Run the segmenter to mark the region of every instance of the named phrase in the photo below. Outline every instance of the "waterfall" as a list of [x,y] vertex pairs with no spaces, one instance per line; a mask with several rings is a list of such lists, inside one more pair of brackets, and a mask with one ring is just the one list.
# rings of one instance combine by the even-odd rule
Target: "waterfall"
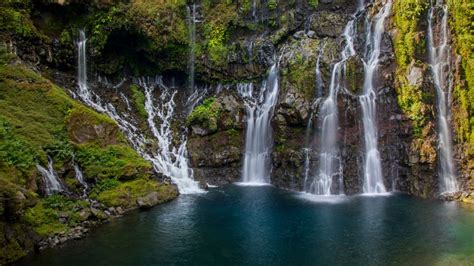
[[47,195],[51,195],[55,192],[59,192],[64,191],[63,185],[61,183],[53,167],[53,161],[49,156],[48,158],[48,167],[47,169],[42,166],[38,164],[36,165],[37,169],[41,174],[43,178],[43,182],[45,186],[45,191]]
[[[347,24],[344,30],[343,35],[345,42],[345,46],[342,52],[340,61],[334,64],[331,73],[331,79],[329,89],[329,94],[324,100],[319,112],[319,128],[321,128],[319,162],[318,173],[311,178],[305,178],[305,191],[313,194],[320,195],[343,194],[341,167],[339,148],[337,142],[338,117],[337,98],[337,94],[340,88],[344,87],[344,77],[343,73],[347,59],[355,54],[354,46],[355,24],[356,17],[354,16]],[[322,95],[322,81],[318,67],[316,71],[317,89],[317,93]],[[339,189],[337,193],[332,193],[333,179],[339,178]],[[316,66],[319,67],[319,55]]]
[[[174,111],[174,95],[177,91],[172,92],[163,83],[159,77],[150,82],[140,78],[137,82],[143,86],[145,90],[146,101],[145,106],[148,113],[148,117],[147,121],[151,131],[159,144],[160,152],[149,152],[145,148],[149,142],[145,136],[134,123],[127,114],[119,114],[114,106],[110,103],[104,103],[99,96],[89,89],[87,82],[86,39],[85,33],[81,30],[79,35],[78,50],[78,89],[77,94],[83,102],[98,111],[105,113],[117,122],[118,126],[127,137],[135,150],[144,158],[153,164],[155,171],[162,173],[172,179],[182,194],[202,192],[199,188],[197,182],[192,179],[192,171],[188,166],[186,156],[186,134],[182,135],[181,145],[177,148],[172,145],[172,138],[173,132],[171,128],[171,121]],[[153,89],[150,84],[158,84],[163,90],[158,107],[155,107],[151,93]],[[155,118],[159,118],[161,121],[159,128],[155,123]]]
[[188,26],[189,38],[190,46],[188,67],[189,69],[189,78],[188,76],[189,87],[192,91],[194,90],[195,82],[195,54],[196,32],[196,6],[193,0],[193,4],[192,3],[191,7],[187,6]]
[[364,64],[365,75],[364,79],[363,94],[359,98],[362,107],[363,117],[364,138],[365,150],[364,181],[363,190],[364,193],[385,193],[386,189],[383,180],[380,155],[377,146],[378,138],[377,134],[376,105],[376,93],[374,89],[374,78],[376,74],[379,61],[382,37],[384,30],[384,24],[386,19],[390,12],[392,1],[387,0],[379,11],[366,26],[367,55]]
[[84,179],[83,174],[78,164],[74,162],[73,163],[73,167],[75,171],[75,178],[83,187],[83,194],[85,197],[88,188],[88,184],[86,183]]
[[[171,124],[175,109],[175,105],[174,98],[177,92],[176,90],[172,91],[163,84],[161,77],[158,77],[151,81],[143,79],[139,79],[139,85],[145,89],[145,108],[148,114],[147,124],[151,130],[153,135],[157,141],[159,152],[147,157],[153,164],[156,171],[170,177],[174,183],[178,186],[180,193],[184,194],[201,192],[198,182],[193,179],[193,171],[188,166],[186,143],[186,134],[182,135],[179,147],[173,145],[173,132]],[[158,104],[154,101],[153,92],[158,86],[161,90],[161,95],[159,99]],[[157,118],[161,123],[158,128],[155,122]]]
[[[452,80],[450,76],[450,47],[448,43],[448,7],[440,1],[436,1],[436,3],[432,3],[428,16],[428,41],[429,63],[437,96],[438,123],[439,153],[439,173],[441,180],[441,192],[454,192],[459,190],[455,174],[455,169],[452,154],[452,142],[448,123],[449,119],[449,105],[445,91],[449,92],[452,85]],[[434,25],[435,16],[438,9],[442,15],[439,25]],[[439,29],[439,35],[437,40],[435,40],[435,33]],[[437,29],[434,27],[440,27]]]
[[252,84],[238,85],[238,91],[245,101],[247,121],[244,162],[243,169],[243,176],[242,181],[245,183],[261,184],[270,183],[270,172],[271,154],[273,142],[272,135],[271,121],[273,114],[274,107],[277,101],[279,88],[278,79],[278,69],[276,62],[271,67],[268,77],[263,83],[259,94],[254,93]]

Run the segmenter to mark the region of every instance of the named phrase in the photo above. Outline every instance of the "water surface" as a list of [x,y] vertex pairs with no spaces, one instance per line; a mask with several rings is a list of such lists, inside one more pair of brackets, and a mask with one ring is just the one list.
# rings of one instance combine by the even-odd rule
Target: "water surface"
[[172,202],[155,208],[149,211],[133,213],[99,228],[84,239],[70,242],[61,248],[50,249],[21,261],[19,265],[329,265],[358,265],[403,264],[423,265],[444,264],[468,264],[474,262],[474,211],[466,209],[458,204],[424,200],[404,195],[369,197],[364,196],[348,197],[317,198],[277,189],[270,186],[250,187],[230,185],[222,188],[216,188],[205,194],[193,195],[182,195]]

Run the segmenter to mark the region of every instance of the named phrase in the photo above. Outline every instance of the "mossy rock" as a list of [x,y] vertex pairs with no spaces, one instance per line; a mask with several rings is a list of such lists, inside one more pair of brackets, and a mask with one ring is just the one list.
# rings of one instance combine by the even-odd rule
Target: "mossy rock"
[[205,100],[201,105],[197,106],[187,118],[187,126],[192,128],[194,134],[201,135],[205,135],[216,132],[218,128],[218,120],[221,108],[219,103],[214,96]]
[[162,183],[152,179],[140,178],[135,180],[126,182],[121,182],[109,189],[102,191],[92,191],[91,196],[110,207],[121,207],[126,209],[138,207],[137,202],[138,199],[146,196],[153,192],[157,193],[158,201],[157,199],[156,204],[172,200],[178,195],[178,191],[175,185]]
[[361,94],[362,90],[363,90],[364,74],[364,64],[362,60],[359,56],[351,56],[346,62],[346,79],[347,89],[349,89],[352,93],[357,94]]
[[98,114],[95,112],[81,105],[77,105],[76,107],[70,110],[66,120],[69,139],[76,144],[95,143],[102,147],[103,147],[120,143],[119,139],[120,135],[117,124],[113,120],[106,116]]

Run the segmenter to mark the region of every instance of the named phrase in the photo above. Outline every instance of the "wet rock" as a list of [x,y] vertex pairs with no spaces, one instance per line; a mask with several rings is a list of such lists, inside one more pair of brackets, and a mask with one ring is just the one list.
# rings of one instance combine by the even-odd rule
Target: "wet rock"
[[143,197],[138,198],[137,200],[137,204],[140,209],[147,209],[151,208],[156,205],[160,202],[158,192],[152,192],[147,195]]
[[318,36],[323,37],[329,37],[336,38],[342,34],[346,24],[347,19],[345,15],[324,10],[324,11],[317,12],[311,16],[311,22],[310,29],[315,32]]
[[120,207],[120,206],[116,208],[116,211],[118,215],[123,215],[125,211],[121,208],[123,207]]
[[352,56],[347,60],[346,65],[346,73],[347,77],[346,79],[347,89],[352,93],[357,95],[361,94],[363,90],[364,76],[364,64],[361,58],[357,55],[356,56]]

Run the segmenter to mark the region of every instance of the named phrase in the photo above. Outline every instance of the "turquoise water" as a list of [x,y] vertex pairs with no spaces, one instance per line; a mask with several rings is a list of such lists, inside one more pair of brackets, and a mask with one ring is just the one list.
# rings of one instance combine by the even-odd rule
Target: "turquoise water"
[[183,195],[170,203],[156,207],[149,211],[129,214],[97,229],[84,239],[70,242],[61,248],[47,250],[21,261],[19,265],[370,265],[405,264],[422,265],[445,264],[468,264],[474,262],[474,210],[468,210],[457,204],[426,200],[403,195],[371,197],[360,196],[320,200],[300,194],[281,190],[269,186],[257,187],[244,187],[231,185],[199,195]]

